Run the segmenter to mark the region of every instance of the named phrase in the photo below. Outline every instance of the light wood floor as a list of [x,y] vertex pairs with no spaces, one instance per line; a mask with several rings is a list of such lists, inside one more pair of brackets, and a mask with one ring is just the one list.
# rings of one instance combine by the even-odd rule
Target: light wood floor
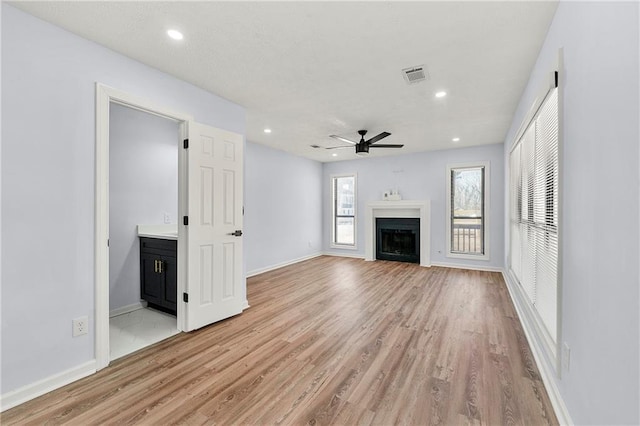
[[328,257],[320,257],[248,279],[248,295],[251,308],[239,316],[188,334],[182,334],[121,359],[96,374],[3,413],[1,424],[215,424],[405,424],[416,425],[437,424],[538,425],[558,423],[500,274],[434,267],[425,269],[413,264]]

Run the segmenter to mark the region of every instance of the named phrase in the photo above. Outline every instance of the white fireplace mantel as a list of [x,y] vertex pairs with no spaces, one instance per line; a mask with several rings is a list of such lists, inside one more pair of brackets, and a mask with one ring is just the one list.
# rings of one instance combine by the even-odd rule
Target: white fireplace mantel
[[431,266],[430,259],[430,200],[401,200],[399,201],[379,201],[367,203],[365,217],[365,261],[375,261],[376,233],[376,218],[420,218],[420,265],[427,267]]

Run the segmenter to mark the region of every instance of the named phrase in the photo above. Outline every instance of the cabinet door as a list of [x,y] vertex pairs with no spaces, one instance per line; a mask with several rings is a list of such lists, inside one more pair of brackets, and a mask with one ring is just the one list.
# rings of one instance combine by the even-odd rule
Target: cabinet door
[[141,261],[141,298],[153,304],[162,305],[163,295],[163,275],[158,272],[156,262],[160,260],[160,256],[146,253],[141,253],[140,259]]
[[163,301],[164,299],[164,306],[174,311],[175,312],[177,308],[177,258],[171,257],[162,257],[163,265],[164,287]]

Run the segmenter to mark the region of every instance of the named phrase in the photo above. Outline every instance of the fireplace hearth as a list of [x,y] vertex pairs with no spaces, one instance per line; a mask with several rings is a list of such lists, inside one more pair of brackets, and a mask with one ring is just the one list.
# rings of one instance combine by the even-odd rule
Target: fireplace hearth
[[376,218],[376,259],[416,263],[420,263],[420,218]]

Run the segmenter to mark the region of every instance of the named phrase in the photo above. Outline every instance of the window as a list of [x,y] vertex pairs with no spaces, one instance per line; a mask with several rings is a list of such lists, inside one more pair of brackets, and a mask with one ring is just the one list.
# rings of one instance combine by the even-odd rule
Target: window
[[511,274],[517,282],[547,333],[546,337],[555,343],[557,338],[558,246],[558,217],[559,211],[558,194],[559,186],[558,97],[557,88],[552,88],[510,153],[509,164],[510,229],[509,268]]
[[479,259],[488,260],[488,241],[486,232],[487,224],[487,200],[489,168],[488,162],[481,162],[477,163],[451,166],[447,168],[447,192],[449,196],[447,207],[447,241],[448,247],[447,256],[471,259]]
[[355,248],[355,229],[356,225],[355,220],[356,196],[355,197],[356,179],[355,175],[349,175],[345,176],[333,176],[332,178],[333,210],[332,208],[333,220],[332,245],[337,246],[350,246]]

